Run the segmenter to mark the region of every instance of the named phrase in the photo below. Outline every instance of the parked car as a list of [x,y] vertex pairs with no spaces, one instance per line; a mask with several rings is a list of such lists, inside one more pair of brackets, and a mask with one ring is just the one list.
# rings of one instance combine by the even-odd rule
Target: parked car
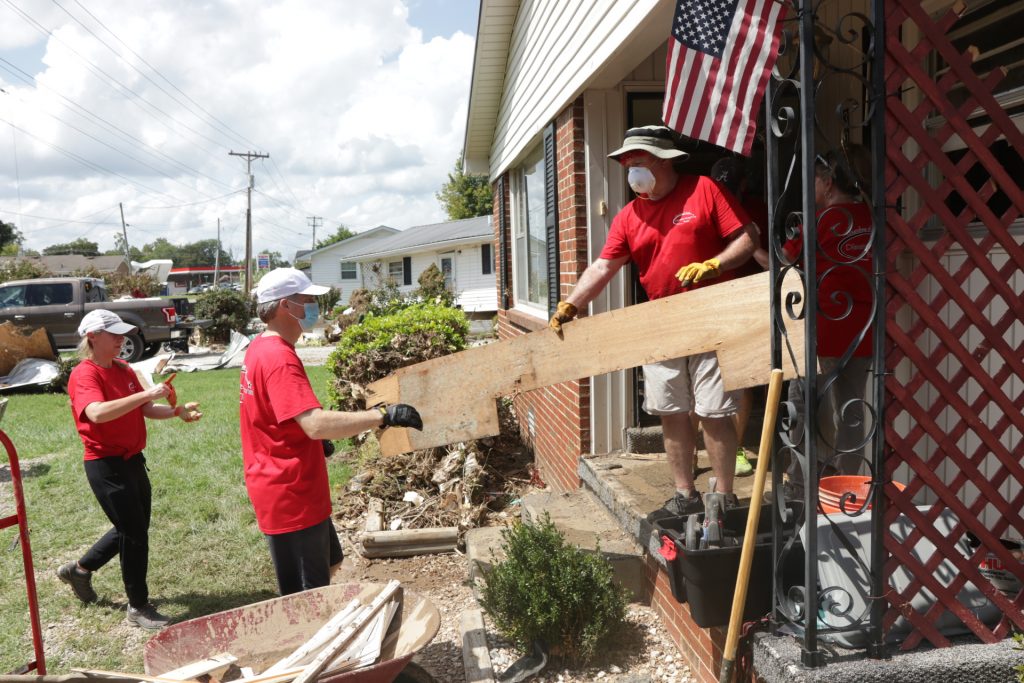
[[144,354],[155,352],[165,342],[178,350],[188,352],[189,327],[179,323],[179,306],[187,306],[187,300],[172,300],[156,298],[127,299],[114,301],[109,300],[104,281],[96,278],[69,277],[11,281],[0,284],[0,323],[7,321],[33,328],[44,327],[52,336],[58,348],[67,349],[76,347],[79,340],[77,329],[83,315],[95,309],[108,309],[118,314],[124,321],[137,327],[138,333],[126,335],[121,357],[131,362],[141,359]]

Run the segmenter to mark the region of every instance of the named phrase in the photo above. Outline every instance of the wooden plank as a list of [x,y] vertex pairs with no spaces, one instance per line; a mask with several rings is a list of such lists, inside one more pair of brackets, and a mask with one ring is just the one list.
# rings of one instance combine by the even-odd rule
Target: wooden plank
[[383,546],[412,544],[457,543],[459,531],[457,527],[443,527],[441,528],[428,528],[372,532],[364,532],[359,539],[365,547],[372,546]]
[[400,583],[394,580],[389,582],[368,606],[368,610],[358,619],[345,628],[342,632],[321,651],[311,663],[307,665],[295,680],[295,683],[309,683],[317,678],[324,669],[353,639],[356,635],[378,611],[398,594]]
[[289,654],[265,670],[264,674],[273,674],[306,664],[308,659],[328,643],[346,626],[354,619],[360,604],[358,600],[354,599],[330,618],[315,634]]
[[237,662],[237,658],[229,653],[221,653],[202,660],[196,661],[182,666],[170,671],[160,674],[161,678],[183,681],[196,678],[201,675],[208,674],[222,667],[225,667],[233,663]]
[[462,637],[462,646],[464,670],[466,683],[494,683],[494,673],[489,653],[482,613],[480,609],[467,609],[462,613],[460,629]]
[[121,680],[142,681],[148,683],[180,683],[180,679],[174,679],[156,676],[149,676],[141,674],[103,670],[79,668],[72,667],[71,671],[97,677]]
[[[770,316],[769,273],[763,273],[573,321],[563,326],[563,337],[545,329],[404,368],[368,387],[368,402],[403,402],[416,406],[424,420],[423,432],[393,427],[382,432],[380,440],[382,454],[389,455],[499,434],[495,399],[555,384],[697,353],[717,352],[726,389],[731,390],[763,384],[770,373]],[[795,357],[802,363],[804,350],[803,325],[798,321],[786,326]],[[802,282],[792,273],[782,286],[782,296],[802,293]],[[786,379],[796,376],[789,354],[784,352],[783,367]]]
[[366,532],[372,532],[384,530],[384,512],[383,514],[384,505],[382,500],[378,498],[370,498],[368,505],[368,510],[364,528]]
[[454,542],[443,543],[423,544],[395,546],[378,546],[362,547],[361,555],[367,559],[408,557],[431,554],[440,554],[454,551],[457,546]]

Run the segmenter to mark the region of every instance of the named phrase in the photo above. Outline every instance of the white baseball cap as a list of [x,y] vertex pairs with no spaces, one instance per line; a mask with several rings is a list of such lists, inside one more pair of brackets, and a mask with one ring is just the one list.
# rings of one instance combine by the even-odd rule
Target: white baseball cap
[[137,331],[137,327],[124,322],[117,314],[105,309],[97,309],[90,312],[83,317],[78,327],[78,336],[83,337],[90,332],[106,331],[115,334],[123,335]]
[[330,288],[313,284],[309,278],[302,272],[294,268],[278,268],[267,273],[259,282],[256,288],[257,303],[265,303],[281,299],[298,294],[319,296],[328,292]]

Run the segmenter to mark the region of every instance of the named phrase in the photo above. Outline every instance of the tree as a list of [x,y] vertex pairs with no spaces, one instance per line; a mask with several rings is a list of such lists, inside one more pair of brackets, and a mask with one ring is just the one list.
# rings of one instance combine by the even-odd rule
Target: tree
[[316,241],[315,248],[319,249],[338,242],[351,238],[357,234],[350,230],[343,224],[339,224],[335,232],[331,235],[323,239]]
[[460,155],[455,164],[454,171],[448,174],[448,181],[442,185],[441,190],[435,195],[442,205],[449,219],[456,220],[490,214],[492,210],[492,192],[486,176],[478,175],[469,175],[464,172],[463,157]]
[[43,249],[43,255],[63,255],[74,254],[86,256],[99,256],[99,248],[97,243],[83,238],[79,238],[71,242],[51,245]]
[[[104,255],[113,256],[124,256],[125,252],[125,239],[122,233],[118,232],[114,236],[115,247],[104,252]],[[141,250],[136,247],[129,247],[129,259],[135,261],[140,261],[142,256]]]
[[20,244],[23,238],[20,232],[15,225],[0,221],[0,252],[4,255],[14,255],[6,253],[13,247],[15,255]]

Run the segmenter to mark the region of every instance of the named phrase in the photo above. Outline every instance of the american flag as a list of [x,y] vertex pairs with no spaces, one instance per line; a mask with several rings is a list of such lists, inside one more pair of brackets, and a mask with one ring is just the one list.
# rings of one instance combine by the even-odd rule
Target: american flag
[[782,0],[678,0],[668,45],[666,68],[666,91],[663,113],[665,124],[684,135],[706,141],[749,156],[754,138],[757,116],[768,78],[778,56],[781,22],[785,17],[786,9]]

